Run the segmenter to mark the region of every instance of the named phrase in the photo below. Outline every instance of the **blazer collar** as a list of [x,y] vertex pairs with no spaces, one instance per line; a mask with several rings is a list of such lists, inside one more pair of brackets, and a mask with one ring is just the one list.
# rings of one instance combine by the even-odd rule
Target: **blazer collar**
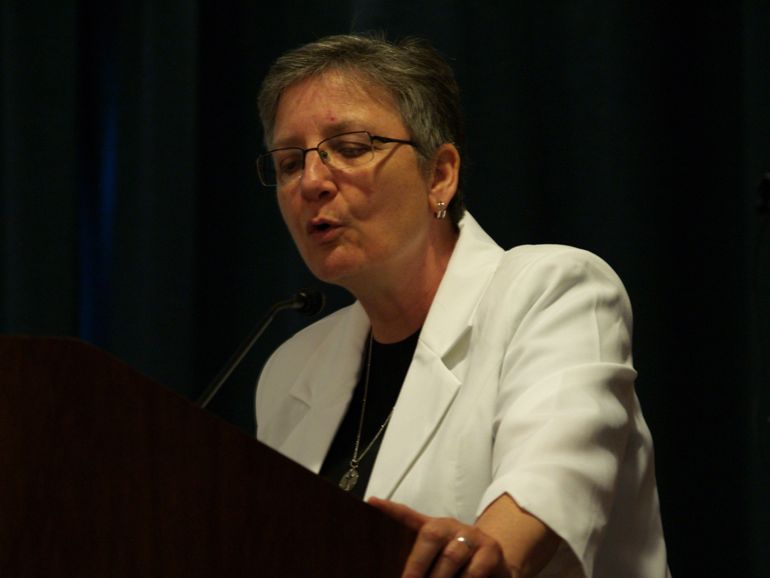
[[419,339],[439,356],[444,356],[472,323],[473,316],[481,295],[489,282],[504,252],[483,230],[467,211],[460,224],[460,235],[427,317]]

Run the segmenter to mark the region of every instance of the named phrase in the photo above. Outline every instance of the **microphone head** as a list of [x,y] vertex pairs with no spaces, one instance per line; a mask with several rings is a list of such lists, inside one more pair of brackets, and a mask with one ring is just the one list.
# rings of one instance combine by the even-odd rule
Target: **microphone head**
[[316,289],[311,289],[309,288],[300,290],[295,296],[294,300],[295,302],[294,308],[299,312],[305,315],[311,316],[316,314],[322,310],[325,304],[325,297],[323,293]]

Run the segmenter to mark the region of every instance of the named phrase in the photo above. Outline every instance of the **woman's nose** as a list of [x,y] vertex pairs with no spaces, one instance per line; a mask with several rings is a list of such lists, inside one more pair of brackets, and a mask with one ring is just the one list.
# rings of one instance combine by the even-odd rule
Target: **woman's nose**
[[303,171],[300,178],[300,185],[302,193],[308,200],[316,200],[336,194],[336,185],[332,177],[332,173],[330,169],[321,157],[322,153],[316,150],[311,150],[306,154],[305,158]]

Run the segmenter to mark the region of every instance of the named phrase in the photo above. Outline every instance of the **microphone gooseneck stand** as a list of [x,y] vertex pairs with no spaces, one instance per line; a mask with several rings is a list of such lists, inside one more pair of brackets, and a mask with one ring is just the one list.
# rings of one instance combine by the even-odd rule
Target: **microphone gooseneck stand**
[[231,374],[236,368],[270,324],[277,313],[284,310],[292,309],[309,316],[317,313],[323,308],[325,301],[324,295],[320,291],[309,289],[300,291],[290,298],[274,304],[256,327],[241,344],[226,364],[196,401],[196,405],[201,408],[205,408]]

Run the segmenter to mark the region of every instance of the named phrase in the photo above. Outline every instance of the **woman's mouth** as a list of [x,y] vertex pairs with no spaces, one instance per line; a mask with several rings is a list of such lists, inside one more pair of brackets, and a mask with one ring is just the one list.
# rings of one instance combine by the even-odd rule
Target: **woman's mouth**
[[310,237],[320,242],[328,242],[334,239],[340,232],[342,228],[338,222],[329,219],[321,218],[317,218],[309,221],[307,227],[307,231]]

